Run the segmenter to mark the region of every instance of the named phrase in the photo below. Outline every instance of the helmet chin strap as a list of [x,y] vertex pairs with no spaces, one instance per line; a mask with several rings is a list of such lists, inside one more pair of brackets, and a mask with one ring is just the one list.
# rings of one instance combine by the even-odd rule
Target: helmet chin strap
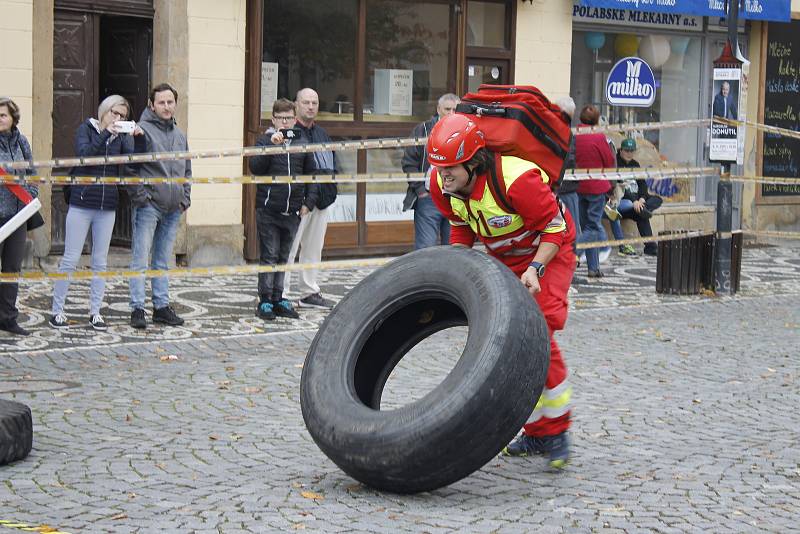
[[468,175],[468,180],[466,184],[467,186],[471,183],[474,178],[477,171],[477,167],[470,169],[466,164],[462,164],[463,168],[464,168]]

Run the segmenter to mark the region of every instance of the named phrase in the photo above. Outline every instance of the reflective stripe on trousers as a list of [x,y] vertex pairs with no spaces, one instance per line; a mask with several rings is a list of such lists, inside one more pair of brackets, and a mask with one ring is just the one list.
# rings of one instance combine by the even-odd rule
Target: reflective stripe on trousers
[[534,423],[543,418],[554,419],[568,414],[570,410],[570,403],[572,392],[571,386],[566,379],[560,384],[552,389],[545,388],[536,405],[526,424]]

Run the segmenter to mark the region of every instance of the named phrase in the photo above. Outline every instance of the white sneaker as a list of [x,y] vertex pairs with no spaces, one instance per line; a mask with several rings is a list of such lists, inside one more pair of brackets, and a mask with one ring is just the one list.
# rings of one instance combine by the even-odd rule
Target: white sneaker
[[57,329],[64,329],[68,328],[68,319],[63,313],[52,315],[48,322],[51,327]]
[[95,314],[90,317],[90,321],[91,325],[95,330],[102,331],[107,330],[107,325],[103,317],[99,314]]

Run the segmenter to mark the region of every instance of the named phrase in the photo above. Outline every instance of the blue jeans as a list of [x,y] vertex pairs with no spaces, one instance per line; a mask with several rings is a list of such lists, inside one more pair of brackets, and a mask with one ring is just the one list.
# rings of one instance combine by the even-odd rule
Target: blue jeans
[[[618,219],[611,221],[609,218],[609,224],[613,235],[616,240],[624,239],[624,234],[621,225],[621,218],[616,218]],[[619,202],[617,209],[622,217],[623,210],[628,209],[628,208],[632,210],[632,203],[630,200],[622,198]]]
[[[601,241],[606,241],[606,234],[601,221],[604,213],[604,208],[606,201],[606,197],[603,193],[596,195],[579,195],[579,201],[581,228],[582,232],[580,237],[577,241],[581,243]],[[597,248],[585,249],[588,271],[599,271],[599,261],[598,254],[600,249]]]
[[559,193],[558,197],[560,198],[565,208],[570,212],[575,226],[576,240],[573,244],[573,251],[577,254],[576,244],[581,235],[580,219],[579,200],[577,192],[573,192],[569,193]]
[[422,198],[417,198],[414,208],[415,249],[419,249],[439,245],[437,244],[445,245],[449,244],[450,225],[448,220],[439,212],[429,195]]
[[[92,232],[92,246],[91,269],[94,273],[107,270],[107,258],[116,214],[114,210],[91,209],[74,206],[70,206],[66,218],[66,229],[64,253],[59,266],[59,273],[72,273],[75,269],[80,258],[85,241],[90,227]],[[92,278],[90,288],[90,299],[89,316],[99,314],[105,289],[105,278]],[[63,314],[66,297],[70,284],[70,280],[57,280],[54,285],[52,307],[52,315]]]
[[[169,268],[169,263],[173,253],[173,247],[182,212],[180,209],[167,213],[161,211],[153,205],[149,204],[141,207],[133,207],[132,214],[132,255],[131,270],[138,271],[149,269],[165,270]],[[153,308],[158,309],[169,305],[168,276],[151,278]],[[144,276],[130,278],[130,309],[143,309],[145,302],[145,283]]]

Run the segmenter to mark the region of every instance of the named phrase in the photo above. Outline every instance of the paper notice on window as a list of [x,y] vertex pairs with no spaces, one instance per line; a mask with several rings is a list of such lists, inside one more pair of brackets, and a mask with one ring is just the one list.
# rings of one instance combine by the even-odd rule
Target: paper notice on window
[[412,106],[413,70],[403,69],[375,69],[374,76],[374,108],[376,114],[382,114],[406,116],[412,115]]
[[268,62],[262,62],[261,77],[261,106],[262,114],[270,115],[273,104],[277,99],[278,87],[278,63]]

